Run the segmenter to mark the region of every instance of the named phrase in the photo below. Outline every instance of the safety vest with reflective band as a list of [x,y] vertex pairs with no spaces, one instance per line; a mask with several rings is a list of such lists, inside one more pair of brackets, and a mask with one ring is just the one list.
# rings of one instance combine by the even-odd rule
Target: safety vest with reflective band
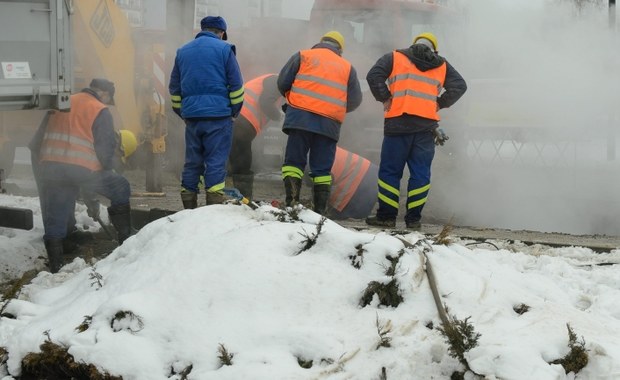
[[368,170],[371,164],[368,160],[358,155],[343,149],[337,147],[335,159],[331,172],[332,172],[334,185],[330,197],[330,205],[336,210],[341,211],[346,207],[357,190]]
[[300,67],[290,90],[286,95],[287,100],[290,105],[330,118],[342,123],[346,114],[348,81],[351,69],[351,64],[343,58],[325,47],[300,51]]
[[445,62],[436,68],[425,71],[419,70],[410,60],[406,55],[397,51],[393,51],[393,68],[387,82],[393,97],[391,107],[384,115],[387,118],[397,117],[405,114],[415,115],[429,119],[440,121],[440,117],[437,111],[437,99],[442,88],[445,80],[447,66]]
[[244,94],[244,102],[240,114],[246,118],[249,121],[256,131],[257,135],[260,134],[263,127],[267,122],[267,118],[260,108],[259,98],[263,91],[264,86],[263,82],[265,78],[276,75],[274,74],[267,74],[248,81],[244,86],[245,93]]
[[71,112],[55,112],[50,116],[43,139],[40,154],[40,161],[51,161],[78,165],[94,171],[100,171],[102,167],[97,157],[94,146],[94,138],[92,132],[92,127],[96,118],[106,106],[93,96],[86,93],[79,93],[71,96]]

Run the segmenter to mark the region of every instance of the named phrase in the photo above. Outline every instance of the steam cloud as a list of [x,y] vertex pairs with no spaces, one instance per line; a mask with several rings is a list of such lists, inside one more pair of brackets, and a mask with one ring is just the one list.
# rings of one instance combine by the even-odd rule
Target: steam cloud
[[[341,23],[328,18],[318,30],[308,29],[308,22],[300,20],[253,20],[261,23],[260,33],[249,24],[230,31],[231,42],[236,44],[245,80],[270,72],[278,72],[290,55],[299,50],[309,48],[318,41],[321,32],[336,28],[344,34],[347,42],[344,57],[352,61],[360,79],[364,79],[369,68],[380,56],[395,48],[406,48],[415,34],[428,30],[438,35],[440,52],[466,79],[469,89],[460,102],[450,109],[441,111],[441,125],[451,138],[446,145],[437,149],[433,170],[432,188],[424,214],[426,221],[444,222],[450,219],[457,225],[464,225],[585,234],[619,234],[620,188],[618,142],[620,69],[620,48],[615,25],[611,26],[606,1],[578,9],[572,0],[559,1],[455,0],[443,2],[456,9],[451,20],[416,20],[409,35],[388,35],[390,20],[384,12],[367,13],[357,22],[367,22],[363,38],[374,38],[373,44],[357,45],[362,35],[355,22]],[[367,91],[362,107],[349,115],[342,129],[341,145],[378,163],[383,125],[381,107]],[[260,162],[261,144],[258,138],[255,142],[255,162]],[[381,28],[370,29],[373,21]]]

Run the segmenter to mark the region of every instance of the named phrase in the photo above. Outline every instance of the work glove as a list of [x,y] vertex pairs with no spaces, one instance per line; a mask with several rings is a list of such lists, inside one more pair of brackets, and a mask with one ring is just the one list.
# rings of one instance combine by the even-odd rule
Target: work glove
[[441,128],[437,128],[433,130],[434,137],[434,141],[435,145],[438,145],[443,146],[445,142],[449,139],[448,135]]
[[383,104],[384,112],[388,112],[391,108],[392,104],[392,98],[390,98],[383,102]]
[[97,199],[91,198],[93,199],[85,199],[84,202],[87,208],[87,215],[93,219],[97,221],[100,217],[100,203]]

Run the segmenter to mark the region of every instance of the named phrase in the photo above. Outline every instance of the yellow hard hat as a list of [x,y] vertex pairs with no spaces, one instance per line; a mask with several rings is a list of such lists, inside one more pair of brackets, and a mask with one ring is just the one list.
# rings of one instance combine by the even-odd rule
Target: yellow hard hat
[[336,42],[340,45],[340,49],[344,51],[345,43],[344,38],[342,34],[340,32],[336,31],[329,31],[322,36],[321,40],[328,38]]
[[418,35],[414,38],[413,43],[414,45],[419,39],[424,39],[430,42],[433,46],[433,49],[436,53],[438,50],[438,46],[437,39],[434,34],[433,34],[429,32],[425,32]]
[[121,144],[124,154],[124,159],[130,156],[136,151],[138,143],[134,133],[128,130],[120,130]]

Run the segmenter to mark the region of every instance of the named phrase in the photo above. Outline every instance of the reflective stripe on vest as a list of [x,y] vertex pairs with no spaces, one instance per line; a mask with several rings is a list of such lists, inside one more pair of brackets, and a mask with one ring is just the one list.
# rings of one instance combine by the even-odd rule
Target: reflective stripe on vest
[[357,190],[368,170],[370,166],[370,161],[344,149],[337,147],[334,164],[331,171],[333,176],[333,185],[330,197],[330,205],[336,210],[341,211],[346,207]]
[[335,120],[342,123],[346,114],[348,81],[351,69],[351,64],[340,56],[328,49],[322,48],[300,51],[301,60],[300,67],[290,90],[286,95],[288,103],[295,107],[309,111]]
[[94,171],[102,169],[94,148],[94,140],[92,132],[93,123],[99,114],[106,106],[93,96],[86,93],[79,93],[71,96],[71,112],[55,112],[50,116],[43,139],[40,154],[40,161],[51,161],[78,165]]
[[447,66],[445,62],[440,66],[424,72],[419,70],[410,60],[407,56],[394,50],[393,55],[393,67],[392,72],[388,78],[387,82],[393,97],[390,110],[384,113],[386,118],[397,117],[405,114],[415,115],[434,120],[440,120],[440,116],[437,112],[437,98],[443,86],[445,78]]
[[244,102],[240,113],[249,121],[256,131],[257,135],[262,131],[262,129],[267,122],[267,118],[260,108],[259,98],[263,91],[264,86],[263,82],[265,78],[275,75],[276,74],[267,74],[251,80],[244,84],[245,91]]

